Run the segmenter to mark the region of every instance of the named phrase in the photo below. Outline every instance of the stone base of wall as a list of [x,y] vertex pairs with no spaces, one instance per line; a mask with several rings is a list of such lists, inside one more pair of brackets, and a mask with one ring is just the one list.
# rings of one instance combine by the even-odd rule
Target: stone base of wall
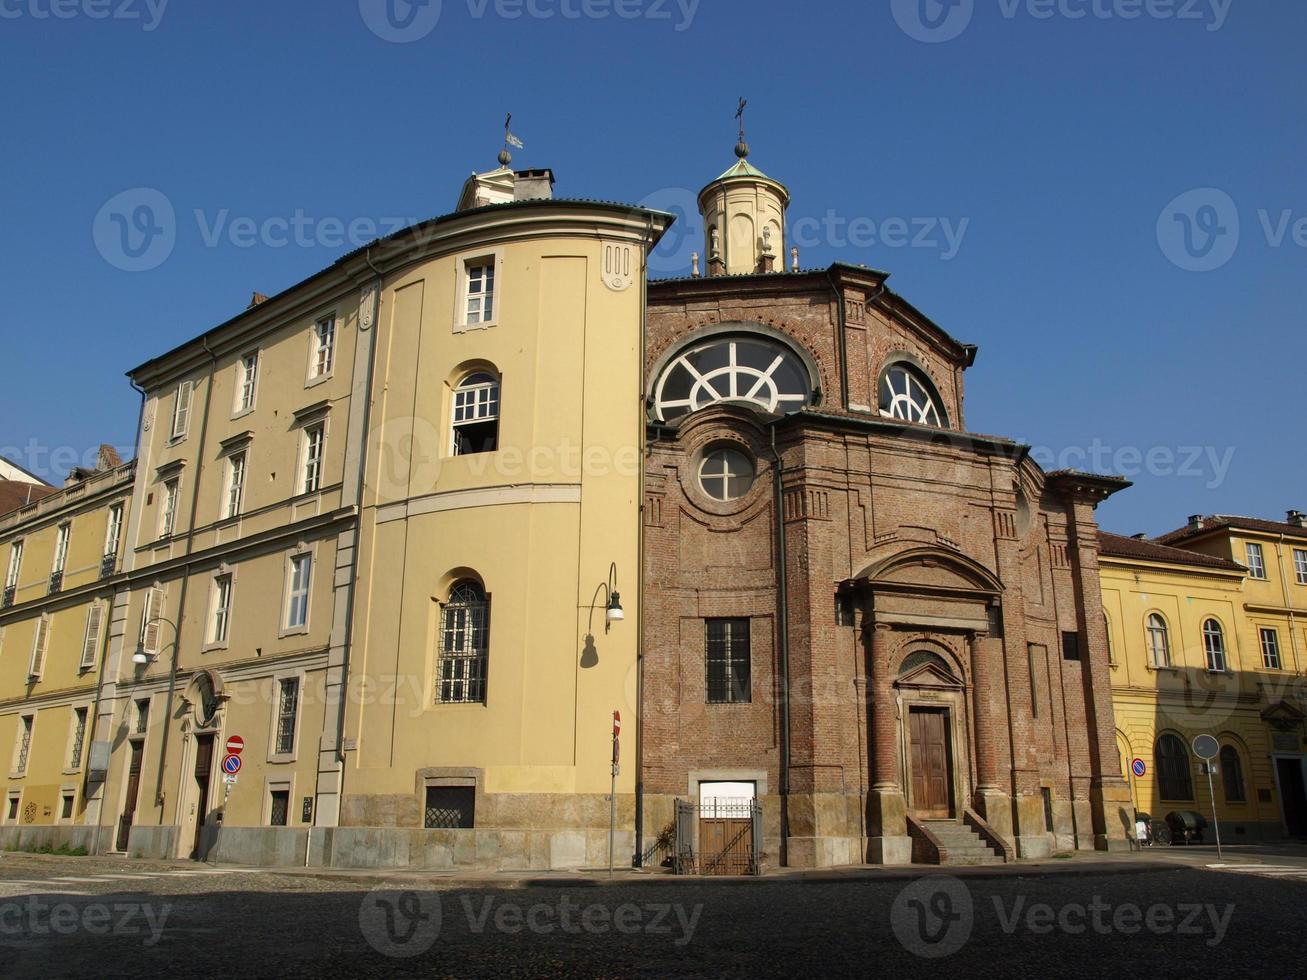
[[135,826],[130,831],[127,854],[130,858],[171,860],[177,856],[177,847],[181,828],[177,826]]
[[81,825],[28,826],[8,825],[0,828],[0,849],[7,851],[25,851],[32,852],[48,849],[54,850],[83,848],[90,854],[103,854],[112,848],[112,828]]

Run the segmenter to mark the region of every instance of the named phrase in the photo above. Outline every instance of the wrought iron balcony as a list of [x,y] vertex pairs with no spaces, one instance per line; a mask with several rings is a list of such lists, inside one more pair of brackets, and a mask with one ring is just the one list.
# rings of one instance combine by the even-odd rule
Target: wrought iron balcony
[[2,600],[0,603],[0,608],[7,608],[13,605],[15,600],[16,586],[7,586],[4,590]]
[[100,579],[108,578],[116,573],[118,560],[116,554],[107,554],[103,556],[100,571]]
[[59,592],[62,588],[64,574],[62,570],[51,573],[48,593],[53,594]]

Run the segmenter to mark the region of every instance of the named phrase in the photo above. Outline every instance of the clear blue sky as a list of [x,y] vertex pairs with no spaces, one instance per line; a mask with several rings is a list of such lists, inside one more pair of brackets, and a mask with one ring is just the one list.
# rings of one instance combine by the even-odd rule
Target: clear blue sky
[[[751,161],[792,189],[791,224],[806,218],[803,266],[860,262],[892,272],[891,285],[960,339],[981,347],[968,378],[968,427],[1044,446],[1044,462],[1137,471],[1137,486],[1102,507],[1100,521],[1111,530],[1163,532],[1196,511],[1282,515],[1307,504],[1303,430],[1307,231],[1291,224],[1307,217],[1306,5],[1296,0],[962,0],[953,9],[918,0],[815,4],[722,0],[624,0],[620,18],[613,4],[578,0],[533,0],[538,18],[510,0],[445,0],[430,32],[432,7],[384,9],[386,0],[172,2],[65,0],[71,19],[49,18],[50,0],[5,0],[0,6],[0,69],[4,106],[0,241],[6,324],[0,363],[0,447],[21,447],[20,463],[49,467],[25,449],[131,443],[138,403],[122,372],[240,311],[253,291],[278,292],[348,251],[321,220],[423,218],[449,211],[468,172],[493,166],[507,110],[525,147],[514,163],[555,168],[560,195],[674,204],[733,163],[735,99],[747,94]],[[93,231],[100,209],[118,193],[139,187],[158,189],[175,209],[175,247],[151,271],[126,272],[107,261]],[[303,245],[274,234],[244,248],[229,222],[296,217],[313,219]],[[949,222],[956,250],[937,224],[912,248],[920,222]],[[407,44],[382,40],[411,16]],[[90,16],[126,3],[131,20]],[[896,240],[894,218],[908,222],[907,243]],[[1200,187],[1222,195],[1173,200]]]

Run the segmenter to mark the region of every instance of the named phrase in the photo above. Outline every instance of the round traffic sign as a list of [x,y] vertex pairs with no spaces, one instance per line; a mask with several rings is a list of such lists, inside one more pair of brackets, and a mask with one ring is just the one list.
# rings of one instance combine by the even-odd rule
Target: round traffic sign
[[1207,734],[1203,734],[1194,738],[1192,745],[1195,755],[1204,760],[1211,760],[1219,754],[1219,744],[1216,738]]
[[1146,773],[1147,769],[1145,761],[1140,758],[1135,758],[1132,763],[1132,771],[1136,777],[1143,777]]
[[240,755],[245,745],[243,738],[239,736],[232,736],[227,741],[225,746],[227,754],[232,755]]
[[613,734],[614,738],[620,735],[621,727],[621,723],[620,712],[614,710],[613,715]]
[[229,754],[225,756],[222,762],[222,768],[225,773],[232,775],[239,773],[242,767],[242,762],[239,756]]

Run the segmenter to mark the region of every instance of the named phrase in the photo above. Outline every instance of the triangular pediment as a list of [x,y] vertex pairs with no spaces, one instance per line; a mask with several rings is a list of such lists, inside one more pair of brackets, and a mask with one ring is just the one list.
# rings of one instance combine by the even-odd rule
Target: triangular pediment
[[964,685],[936,663],[925,663],[898,678],[895,686],[918,687],[925,687],[955,690],[962,689]]

